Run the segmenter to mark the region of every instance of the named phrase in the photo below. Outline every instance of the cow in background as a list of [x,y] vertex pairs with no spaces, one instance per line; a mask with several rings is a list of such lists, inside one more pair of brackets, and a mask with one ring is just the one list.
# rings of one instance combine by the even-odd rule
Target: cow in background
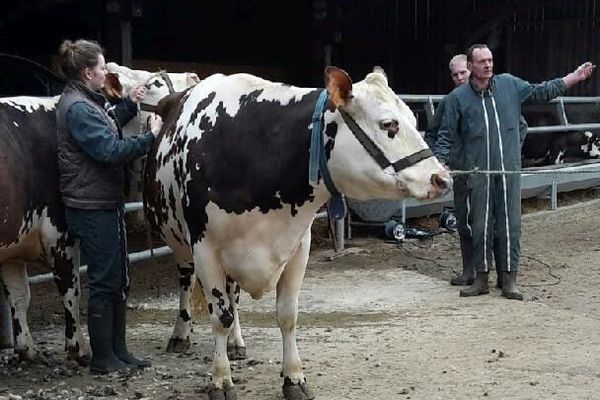
[[[21,96],[0,98],[0,277],[3,281],[11,311],[15,352],[23,359],[35,359],[38,354],[27,323],[27,311],[30,300],[30,294],[25,261],[36,261],[48,265],[53,272],[65,312],[65,348],[69,357],[83,364],[88,362],[88,348],[85,343],[80,323],[79,308],[80,285],[79,272],[79,251],[68,234],[64,218],[64,206],[59,194],[55,111],[59,96],[46,98]],[[110,62],[112,70],[118,70],[119,76],[113,75],[107,81],[107,95],[119,96],[122,90],[127,90],[143,75],[148,88],[145,101],[155,103],[170,92],[166,79],[170,81],[172,86],[180,90],[198,81],[196,74],[187,73],[179,74],[151,73],[143,71],[135,71],[136,75],[127,74],[128,69]],[[127,132],[136,132],[135,119],[123,128]]]
[[[553,165],[590,159],[600,158],[600,130],[587,130],[585,131],[576,131],[549,133],[531,133],[526,136],[522,150],[523,166]],[[555,104],[545,104],[543,105],[523,105],[523,114],[530,127],[539,126],[561,125],[561,121],[557,113]],[[600,104],[564,104],[568,124],[600,123]]]
[[[165,123],[148,156],[144,186],[145,211],[149,222],[171,248],[180,265],[193,265],[206,297],[215,343],[211,385],[208,396],[211,400],[236,398],[226,348],[235,323],[240,287],[256,299],[277,287],[277,320],[283,338],[283,392],[286,399],[299,400],[314,398],[307,386],[296,344],[298,297],[309,255],[312,223],[318,210],[337,190],[359,200],[379,198],[396,199],[412,196],[422,199],[439,197],[452,187],[449,174],[432,154],[416,129],[414,115],[389,87],[385,74],[379,69],[367,75],[365,80],[353,85],[348,75],[338,68],[330,67],[326,69],[326,93],[322,89],[302,88],[267,81],[248,74],[214,75],[182,93],[164,98],[157,108]],[[327,186],[322,182],[327,170],[331,174]]]

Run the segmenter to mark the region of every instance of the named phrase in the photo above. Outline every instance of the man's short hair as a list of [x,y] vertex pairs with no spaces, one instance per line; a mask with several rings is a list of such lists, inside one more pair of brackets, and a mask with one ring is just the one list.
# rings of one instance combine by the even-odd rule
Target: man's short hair
[[452,66],[459,63],[466,63],[467,61],[467,56],[464,54],[458,54],[454,56],[453,56],[449,62],[449,68],[451,72],[452,70]]
[[474,44],[470,46],[467,51],[467,61],[469,62],[473,62],[473,54],[474,50],[479,49],[488,49],[488,46],[485,44]]

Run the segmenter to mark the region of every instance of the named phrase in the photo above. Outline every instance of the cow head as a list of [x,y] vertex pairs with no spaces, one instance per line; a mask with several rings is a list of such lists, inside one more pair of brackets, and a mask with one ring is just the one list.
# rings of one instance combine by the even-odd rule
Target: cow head
[[[108,72],[105,92],[109,99],[118,99],[129,91],[134,85],[144,84],[146,87],[146,95],[142,103],[140,120],[145,122],[149,114],[162,98],[174,92],[182,91],[200,81],[197,74],[189,72],[180,73],[152,72],[141,70],[134,70],[124,66],[119,65],[113,62],[106,63]],[[139,124],[135,124],[135,119],[124,127],[124,132],[130,134],[136,133]]]
[[420,199],[430,199],[444,194],[451,188],[452,182],[447,170],[432,156],[421,159],[411,160],[405,168],[396,170],[393,166],[381,166],[357,138],[347,118],[348,115],[391,163],[419,153],[428,148],[417,129],[415,116],[406,104],[400,100],[388,85],[387,78],[382,69],[377,67],[364,80],[353,85],[349,76],[341,69],[334,67],[328,67],[325,72],[325,81],[330,100],[337,110],[325,113],[325,120],[328,125],[337,124],[337,132],[333,138],[334,144],[328,164],[334,181],[339,190],[349,196],[361,200],[376,198],[387,199],[395,199],[410,196]]
[[584,135],[586,139],[586,143],[581,146],[582,151],[587,154],[589,158],[600,158],[600,133],[596,132],[586,131],[585,130]]

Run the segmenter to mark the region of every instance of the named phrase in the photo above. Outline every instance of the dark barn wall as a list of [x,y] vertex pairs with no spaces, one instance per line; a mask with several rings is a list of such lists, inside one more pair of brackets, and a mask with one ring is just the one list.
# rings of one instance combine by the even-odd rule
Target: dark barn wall
[[[569,0],[550,0],[540,4],[535,4],[517,9],[513,13],[509,26],[511,30],[512,39],[511,60],[511,72],[528,80],[536,81],[566,74],[585,61],[590,60],[600,66],[600,0],[575,1]],[[597,69],[594,76],[588,81],[571,89],[568,95],[600,95],[600,80]]]
[[[85,37],[99,40],[108,51],[108,58],[122,63],[120,47],[122,19],[131,24],[132,65],[146,69],[166,68],[172,70],[193,69],[203,76],[215,72],[253,72],[264,77],[301,85],[321,86],[323,66],[330,62],[347,70],[354,80],[359,80],[377,64],[385,68],[393,88],[399,93],[447,93],[451,88],[447,65],[450,57],[475,42],[488,43],[494,52],[497,73],[508,71],[534,82],[564,75],[587,59],[600,63],[600,0],[298,0],[283,2],[279,0],[239,0],[235,1],[155,0],[20,0],[5,2],[0,19],[0,51],[26,56],[49,66],[61,39]],[[600,80],[597,72],[592,80],[570,91],[572,95],[600,95]],[[132,6],[139,6],[139,13],[134,12]]]

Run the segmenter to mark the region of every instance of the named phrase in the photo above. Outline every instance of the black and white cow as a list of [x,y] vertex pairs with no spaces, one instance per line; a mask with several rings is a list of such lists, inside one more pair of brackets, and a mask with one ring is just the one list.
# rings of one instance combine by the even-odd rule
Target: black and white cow
[[30,298],[25,261],[43,261],[52,267],[65,310],[65,345],[70,357],[83,360],[87,352],[79,321],[79,276],[77,272],[79,265],[78,253],[66,233],[64,210],[58,189],[58,176],[55,108],[58,98],[15,97],[0,99],[0,273],[11,309],[15,351],[25,358],[35,358],[37,352],[27,325],[26,315]]
[[[210,399],[230,399],[235,397],[226,346],[236,319],[240,287],[256,299],[277,288],[277,321],[283,337],[283,392],[287,399],[314,399],[307,386],[295,339],[299,291],[307,263],[311,238],[311,226],[317,211],[332,196],[320,178],[315,186],[309,184],[309,151],[313,111],[322,91],[270,82],[248,74],[214,75],[181,94],[165,97],[157,107],[165,122],[162,132],[149,154],[146,167],[144,189],[148,221],[174,251],[180,264],[193,265],[206,297],[215,340]],[[410,110],[391,90],[381,69],[368,74],[365,80],[353,85],[347,73],[330,66],[326,71],[327,101],[323,116],[324,129],[315,136],[324,140],[324,162],[338,191],[361,200],[377,198],[398,199],[409,196],[425,199],[443,195],[452,186],[448,173],[431,154],[415,127],[415,118]]]
[[[528,166],[561,164],[567,162],[573,162],[588,159],[600,158],[600,130],[589,130],[585,131],[574,131],[551,133],[532,133],[527,135],[522,150],[523,165]],[[560,121],[554,104],[545,104],[543,105],[526,105],[523,109],[523,114],[530,127],[541,126],[560,125]],[[570,124],[600,123],[600,104],[565,104],[565,114]]]
[[[70,357],[83,363],[87,361],[88,348],[85,344],[79,317],[79,252],[67,234],[63,207],[58,187],[58,176],[55,109],[59,96],[45,98],[23,97],[0,98],[0,273],[11,309],[15,351],[23,358],[31,359],[36,357],[37,351],[29,330],[26,317],[30,294],[25,265],[25,261],[40,261],[48,265],[53,271],[65,311],[65,347]],[[145,101],[153,105],[170,92],[165,82],[165,75],[139,71],[130,80],[126,69],[119,67],[119,77],[122,87],[116,88],[108,86],[107,90],[127,90],[136,82],[147,82],[148,89]],[[198,81],[196,73],[166,74],[175,90],[183,90]],[[136,132],[136,121],[132,121],[124,130]]]

